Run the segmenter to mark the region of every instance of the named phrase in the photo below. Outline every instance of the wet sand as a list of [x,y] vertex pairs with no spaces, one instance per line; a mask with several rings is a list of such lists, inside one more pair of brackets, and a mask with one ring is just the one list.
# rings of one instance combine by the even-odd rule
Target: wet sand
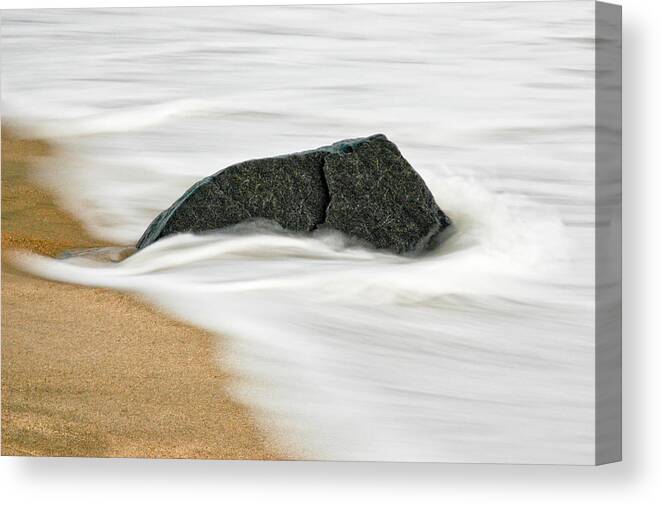
[[249,410],[229,397],[227,387],[233,378],[218,367],[218,337],[170,318],[127,294],[52,282],[20,272],[7,261],[7,251],[18,248],[52,256],[69,249],[110,245],[90,237],[76,220],[56,206],[53,196],[33,183],[29,172],[36,157],[58,155],[46,142],[20,140],[3,128],[2,146],[2,455],[138,457],[234,459],[280,459],[283,455],[258,428]]

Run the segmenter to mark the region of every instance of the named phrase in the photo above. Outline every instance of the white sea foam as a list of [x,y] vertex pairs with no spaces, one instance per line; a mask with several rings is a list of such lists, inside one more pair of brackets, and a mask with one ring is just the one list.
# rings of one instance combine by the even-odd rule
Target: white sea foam
[[438,250],[416,259],[362,248],[338,233],[323,229],[310,236],[293,235],[258,223],[207,235],[165,238],[116,265],[80,256],[60,261],[21,253],[13,259],[25,269],[51,279],[135,292],[180,318],[229,337],[229,351],[219,359],[242,378],[232,390],[259,413],[265,428],[293,451],[310,457],[345,459],[591,463],[594,449],[594,250],[593,91],[589,81],[594,64],[590,48],[592,3],[585,2],[583,16],[567,18],[567,2],[488,6],[476,4],[291,8],[13,12],[3,16],[2,99],[16,119],[30,120],[42,135],[57,137],[66,152],[56,166],[44,165],[39,176],[96,236],[133,244],[153,217],[196,180],[236,161],[316,147],[339,139],[386,132],[423,177],[456,225]]

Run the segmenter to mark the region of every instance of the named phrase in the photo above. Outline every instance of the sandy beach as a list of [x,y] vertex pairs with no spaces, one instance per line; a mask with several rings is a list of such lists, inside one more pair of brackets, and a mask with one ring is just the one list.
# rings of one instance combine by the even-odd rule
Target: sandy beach
[[226,389],[232,378],[218,367],[218,338],[206,332],[174,320],[129,295],[112,291],[51,282],[30,276],[10,266],[6,253],[17,248],[52,256],[68,249],[109,245],[89,236],[78,222],[56,205],[53,196],[33,183],[29,173],[35,157],[58,156],[55,148],[39,140],[20,140],[3,127],[2,144],[2,455],[133,457],[236,459],[280,459],[282,455],[257,427],[247,408],[231,399]]

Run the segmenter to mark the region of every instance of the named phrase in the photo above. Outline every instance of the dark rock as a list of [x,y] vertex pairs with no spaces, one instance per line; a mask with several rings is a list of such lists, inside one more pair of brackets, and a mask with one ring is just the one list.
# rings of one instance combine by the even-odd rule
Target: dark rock
[[160,214],[150,225],[136,246],[140,249],[165,236],[175,233],[208,231],[259,218],[273,220],[286,229],[301,232],[312,231],[324,218],[328,197],[322,169],[325,154],[321,152],[309,152],[277,157],[246,161],[229,167],[196,183],[169,208]]
[[136,246],[140,249],[167,235],[184,232],[203,232],[257,219],[273,220],[287,230],[309,232],[323,224],[360,239],[376,247],[399,253],[422,251],[435,245],[442,230],[450,225],[450,220],[436,204],[431,193],[421,178],[402,156],[397,147],[382,134],[369,137],[342,141],[310,151],[243,162],[229,167],[198,182],[152,222]]
[[381,134],[369,138],[340,153],[328,154],[325,159],[324,172],[330,196],[330,202],[326,212],[325,224],[352,236],[358,237],[378,248],[388,249],[400,253],[425,250],[435,245],[440,232],[450,224],[450,220],[435,203],[433,196],[422,179],[403,157],[396,146]]

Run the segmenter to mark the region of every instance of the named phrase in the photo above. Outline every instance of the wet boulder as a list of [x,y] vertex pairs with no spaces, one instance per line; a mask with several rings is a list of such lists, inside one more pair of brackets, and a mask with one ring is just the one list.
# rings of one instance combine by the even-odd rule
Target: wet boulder
[[135,247],[141,249],[166,236],[176,233],[210,231],[253,220],[272,220],[289,231],[309,232],[321,226],[331,227],[378,248],[398,253],[419,252],[433,247],[438,241],[441,232],[450,225],[450,220],[436,204],[432,195],[422,179],[403,157],[396,146],[383,135],[374,135],[369,137],[345,140],[310,151],[247,161],[233,165],[199,181],[151,223]]

